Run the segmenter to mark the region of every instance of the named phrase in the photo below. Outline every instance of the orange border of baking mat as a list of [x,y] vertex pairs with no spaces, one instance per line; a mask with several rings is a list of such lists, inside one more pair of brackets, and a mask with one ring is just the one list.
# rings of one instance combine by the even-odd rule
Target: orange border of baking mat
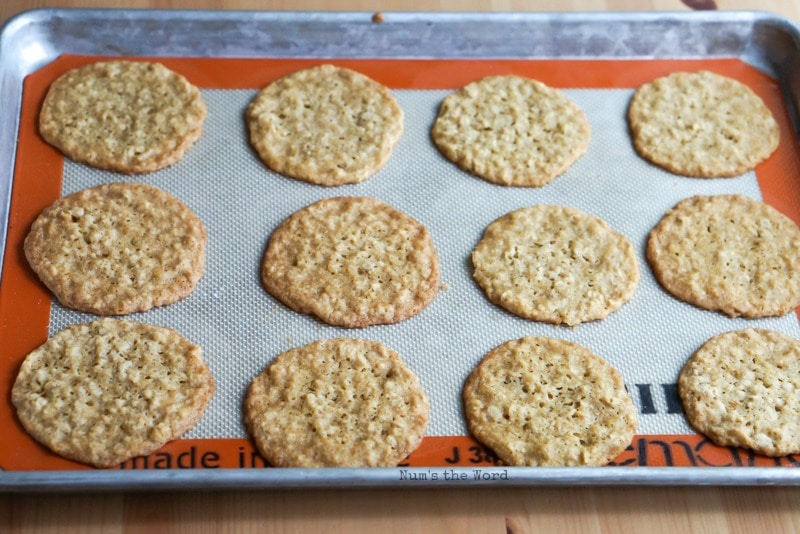
[[[778,82],[738,59],[678,60],[356,60],[154,58],[184,75],[194,84],[205,89],[257,89],[290,72],[322,63],[331,63],[360,71],[392,89],[455,89],[485,75],[514,74],[531,77],[558,88],[631,88],[676,70],[708,69],[744,82],[760,95],[780,123],[782,142],[774,155],[755,170],[765,201],[800,223],[800,157]],[[8,470],[34,470],[85,469],[89,468],[54,455],[25,434],[11,406],[10,391],[23,357],[47,340],[51,297],[24,260],[22,244],[29,227],[39,212],[60,196],[63,161],[61,154],[42,140],[37,129],[38,110],[51,81],[70,68],[108,57],[64,56],[25,79],[5,260],[0,288],[0,382],[5,393],[0,412],[0,427],[5,432],[0,442],[0,468]],[[740,450],[718,447],[697,435],[638,435],[614,465],[739,466],[800,465],[795,457],[772,459]],[[261,467],[265,466],[248,439],[194,439],[174,441],[150,456],[125,462],[118,469]],[[467,436],[428,437],[407,460],[407,466],[458,466],[493,465],[498,461],[491,452]]]

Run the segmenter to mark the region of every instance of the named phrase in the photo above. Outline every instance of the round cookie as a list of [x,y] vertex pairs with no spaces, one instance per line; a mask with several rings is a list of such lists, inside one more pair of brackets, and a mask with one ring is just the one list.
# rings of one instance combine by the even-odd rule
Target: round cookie
[[536,80],[515,76],[490,76],[469,84],[444,99],[431,131],[432,140],[443,155],[464,170],[495,184],[534,187],[545,185],[564,172],[587,151],[591,136],[591,129],[581,109],[561,92]]
[[118,60],[94,63],[73,69],[62,75],[51,84],[42,106],[39,121],[39,130],[44,139],[73,160],[103,169],[125,173],[146,173],[167,167],[181,159],[189,147],[201,136],[206,110],[199,91],[182,76],[157,63]]
[[547,205],[538,205],[510,212],[491,223],[473,252],[474,278],[492,302],[521,317],[544,322],[571,325],[604,318],[631,299],[638,283],[639,271],[634,249],[626,237],[614,231],[602,219],[573,208]]
[[706,71],[693,72],[676,72],[644,84],[636,90],[628,109],[628,119],[634,147],[641,157],[673,173],[694,177],[733,177],[753,169],[758,164],[767,159],[778,146],[779,128],[771,112],[760,98],[747,86],[736,80]]
[[189,295],[203,274],[207,236],[203,223],[187,206],[172,196],[152,186],[142,184],[118,183],[90,188],[58,199],[38,216],[24,242],[25,255],[33,270],[64,306],[100,315],[127,314],[173,303]]
[[275,467],[356,467],[395,466],[417,448],[421,442],[428,422],[429,404],[418,379],[395,352],[378,342],[356,339],[339,338],[319,341],[281,353],[248,387],[245,403],[245,423],[260,452]]
[[201,349],[170,329],[140,323],[106,318],[89,323],[74,325],[56,334],[25,358],[11,392],[12,401],[20,421],[30,435],[54,452],[66,458],[100,467],[111,467],[133,457],[147,455],[180,436],[197,423],[215,390],[214,379],[202,358]]
[[293,178],[324,186],[333,186],[360,182],[371,176],[387,162],[403,131],[403,112],[387,88],[364,75],[348,69],[328,64],[292,73],[270,84],[258,93],[247,108],[246,117],[251,144],[260,158],[271,170]]
[[493,450],[506,465],[543,466],[607,465],[628,447],[635,433],[637,422],[636,410],[624,386],[623,379],[616,369],[581,345],[561,340],[531,336],[506,342],[488,353],[468,377],[463,390],[463,401],[469,430],[476,439]]
[[322,200],[292,214],[272,234],[262,261],[262,282],[269,293],[295,311],[313,315],[329,324],[348,327],[364,327],[369,325],[394,323],[415,315],[431,302],[438,292],[440,276],[439,261],[430,233],[422,224],[375,198],[339,197]]
[[696,196],[683,200],[668,212],[650,233],[646,251],[647,258],[659,283],[673,296],[704,309],[720,311],[732,317],[762,317],[783,315],[800,306],[800,228],[790,219],[767,204],[739,195],[718,195],[714,196]]
[[713,337],[699,348],[679,373],[678,389],[688,421],[696,430],[722,446],[744,447],[769,456],[781,456],[800,453],[800,394],[800,341],[781,333],[760,329],[746,329],[726,333]]

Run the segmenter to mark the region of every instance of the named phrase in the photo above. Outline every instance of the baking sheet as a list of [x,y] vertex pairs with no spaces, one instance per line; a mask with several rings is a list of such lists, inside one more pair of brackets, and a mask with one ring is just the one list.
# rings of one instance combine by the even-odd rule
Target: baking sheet
[[[201,423],[186,436],[191,440],[246,438],[241,424],[241,398],[248,381],[281,351],[324,337],[344,336],[373,338],[395,348],[420,376],[433,405],[428,436],[462,436],[466,431],[459,405],[460,384],[487,350],[509,339],[534,334],[568,339],[586,345],[621,370],[640,413],[639,435],[682,436],[692,433],[674,405],[673,385],[678,368],[698,345],[716,333],[752,325],[772,328],[800,337],[796,315],[757,321],[736,320],[695,309],[668,297],[655,283],[641,253],[646,234],[670,206],[690,195],[735,192],[762,199],[762,187],[755,172],[733,180],[696,180],[678,177],[647,165],[632,152],[623,116],[632,89],[618,88],[587,89],[573,86],[565,90],[585,111],[594,131],[591,150],[563,176],[541,189],[502,188],[463,173],[440,157],[427,138],[439,102],[451,89],[415,89],[390,85],[406,113],[406,132],[386,167],[364,184],[327,189],[296,182],[268,172],[247,147],[241,113],[256,89],[203,89],[210,112],[204,136],[181,163],[166,171],[135,178],[173,192],[196,210],[209,226],[208,273],[192,296],[183,303],[138,315],[133,319],[171,326],[202,346],[221,387]],[[442,259],[444,290],[423,314],[397,325],[355,331],[330,327],[284,309],[260,289],[257,266],[269,233],[288,214],[320,198],[341,195],[377,196],[429,226]],[[487,224],[509,210],[536,203],[572,205],[603,218],[637,245],[642,279],[634,299],[606,320],[569,329],[527,322],[488,304],[471,278],[468,256]],[[447,479],[448,470],[441,458],[435,464],[384,470],[243,470],[137,473],[0,472],[0,487],[42,489],[67,483],[77,487],[168,487],[180,478],[180,487],[237,485],[296,486],[431,484]],[[462,484],[644,483],[796,483],[795,470],[770,468],[728,469],[627,467],[562,469],[496,468],[489,458],[477,458],[481,471],[460,467],[450,469]],[[707,24],[716,29],[746,45],[719,64],[738,73],[755,65],[783,82],[782,88],[791,94],[791,81],[780,78],[787,61],[786,49],[753,51],[752,41],[757,24],[784,29],[783,42],[796,34],[788,24],[765,15],[739,14],[724,25],[702,18],[665,16],[666,35],[695,34]],[[387,45],[414,29],[432,37],[431,26],[463,28],[469,16],[386,15],[388,24],[397,19],[398,29],[373,35],[364,14],[292,15],[294,41],[301,48],[310,35],[307,27],[382,40],[384,46],[370,51],[373,56],[388,54]],[[520,16],[492,18],[489,23],[549,32],[559,25],[569,29],[575,43],[562,51],[579,51],[610,29],[609,24],[660,23],[649,16]],[[172,12],[140,13],[50,11],[33,14],[55,26],[89,19],[124,20],[132,37],[158,21],[182,28],[190,20],[201,26],[206,14]],[[533,77],[563,79],[564,64],[529,62],[529,34],[524,34],[512,55],[525,61],[495,62],[496,68],[512,65]],[[66,161],[60,194],[121,178]],[[90,317],[55,306],[49,310],[49,333]],[[178,31],[162,46],[129,53],[138,56],[180,51],[184,39],[197,39],[197,27],[190,37]],[[491,35],[471,34],[471,50],[480,58],[497,54]],[[673,49],[658,48],[665,55],[697,59],[696,40],[687,52],[676,39]],[[54,43],[34,38],[26,46],[43,52]],[[259,14],[268,28],[287,16]],[[631,32],[627,53],[636,57],[638,37]],[[797,177],[796,170],[788,157],[781,170]],[[753,462],[753,458],[733,454],[731,464]],[[708,42],[699,58],[718,54]],[[639,65],[621,54],[621,68]],[[767,91],[780,92],[779,84],[766,80]],[[391,50],[399,57],[411,52],[401,46]],[[325,61],[358,56],[352,51]],[[770,53],[782,58],[783,63],[769,63]],[[595,70],[614,78],[614,68]],[[451,54],[433,47],[434,56]],[[560,57],[557,49],[540,55]],[[229,47],[214,55],[226,57]],[[786,121],[784,133],[793,134]]]

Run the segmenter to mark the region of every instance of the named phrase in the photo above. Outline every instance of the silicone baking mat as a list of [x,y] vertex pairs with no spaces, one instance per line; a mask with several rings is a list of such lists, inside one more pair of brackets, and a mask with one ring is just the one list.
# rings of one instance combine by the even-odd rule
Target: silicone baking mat
[[[586,346],[620,370],[640,415],[637,437],[614,464],[635,466],[796,465],[795,457],[773,459],[714,445],[692,431],[684,418],[674,385],[679,369],[697,347],[715,334],[746,327],[763,327],[800,337],[797,314],[758,320],[736,319],[692,307],[669,296],[655,281],[642,253],[648,232],[668,209],[682,199],[697,194],[737,193],[765,201],[800,222],[800,167],[796,144],[776,81],[737,59],[655,61],[485,60],[311,60],[157,59],[200,87],[209,112],[202,137],[174,167],[146,175],[124,176],[75,164],[42,141],[35,130],[38,109],[48,84],[65,70],[99,58],[66,55],[26,79],[6,253],[0,297],[0,381],[8,393],[22,358],[52,334],[71,324],[93,320],[93,316],[68,310],[55,303],[25,262],[21,244],[34,217],[57,197],[101,183],[135,181],[155,185],[182,199],[205,221],[209,235],[206,274],[192,295],[176,304],[127,317],[134,320],[171,327],[201,346],[217,382],[217,392],[199,424],[183,437],[148,457],[126,461],[119,469],[264,467],[242,425],[242,401],[247,384],[279,353],[321,338],[354,337],[378,340],[395,349],[419,376],[431,402],[431,420],[423,445],[404,462],[410,466],[484,466],[497,464],[494,454],[468,437],[460,401],[462,382],[485,353],[506,340],[535,335],[566,339]],[[320,199],[334,196],[374,196],[419,220],[431,230],[442,264],[442,288],[435,301],[418,316],[397,324],[355,329],[336,328],[291,311],[264,292],[259,281],[260,259],[271,232],[289,214]],[[637,249],[641,278],[633,299],[606,319],[569,328],[523,320],[489,303],[472,279],[470,254],[488,224],[508,211],[536,204],[563,204],[594,214],[628,237]],[[405,113],[405,132],[386,166],[362,184],[328,188],[303,183],[268,171],[248,145],[243,111],[258,89],[288,72],[327,62],[357,70],[390,87]],[[462,171],[439,155],[428,135],[442,98],[464,84],[490,74],[519,74],[564,90],[585,112],[593,132],[589,151],[563,175],[542,188],[518,188],[493,185]],[[782,142],[776,153],[755,171],[736,178],[703,180],[676,176],[642,161],[631,147],[625,115],[634,87],[671,71],[708,69],[743,81],[764,99],[780,123]],[[0,422],[5,434],[0,446],[0,466],[6,470],[70,470],[87,468],[51,454],[24,433],[5,394],[0,402]]]

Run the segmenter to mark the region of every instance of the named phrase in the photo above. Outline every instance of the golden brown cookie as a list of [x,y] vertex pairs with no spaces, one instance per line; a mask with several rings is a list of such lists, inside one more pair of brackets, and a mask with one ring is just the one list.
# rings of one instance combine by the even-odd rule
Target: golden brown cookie
[[99,467],[110,467],[136,456],[147,455],[180,436],[197,423],[215,390],[214,379],[202,358],[201,349],[170,329],[140,323],[104,318],[90,323],[74,325],[56,334],[25,358],[12,389],[12,402],[26,431],[39,442],[63,457]]
[[474,278],[492,302],[521,317],[550,323],[571,325],[604,318],[630,300],[638,283],[639,271],[634,249],[626,237],[614,231],[601,219],[573,208],[547,205],[538,205],[510,212],[491,223],[473,252]]
[[463,169],[494,183],[505,185],[537,187],[548,183],[563,173],[587,151],[590,141],[591,129],[581,109],[563,93],[536,80],[515,76],[491,76],[469,84],[444,99],[431,132],[433,141],[443,155]]
[[673,173],[695,177],[733,177],[753,169],[772,154],[779,142],[779,128],[772,114],[761,99],[747,86],[736,80],[706,71],[693,72],[676,72],[643,85],[637,89],[630,103],[628,117],[634,147],[643,158]]
[[287,176],[320,185],[331,186],[360,182],[371,176],[387,162],[395,145],[403,133],[403,112],[387,88],[364,75],[348,69],[328,64],[292,73],[270,84],[258,93],[247,109],[246,117],[251,143],[261,160],[272,170]]
[[50,87],[42,106],[39,121],[40,132],[44,139],[73,160],[103,169],[127,173],[146,173],[172,165],[182,158],[187,149],[201,136],[206,110],[199,91],[182,76],[157,63],[117,60],[94,63],[70,70],[54,81]]
[[398,322],[417,314],[432,301],[438,292],[440,276],[439,260],[430,234],[425,226],[381,201],[371,198],[339,197],[321,200],[290,215],[272,234],[262,261],[262,281],[268,292],[293,310],[313,315],[327,323],[347,327],[360,327]]
[[509,341],[490,351],[468,377],[463,390],[465,413],[470,431],[476,439],[493,450],[505,464],[523,466],[552,466],[605,465],[612,461],[628,447],[635,433],[637,422],[636,410],[625,389],[623,379],[616,369],[581,345],[561,340],[537,337],[528,337]]
[[765,455],[778,456],[800,453],[800,362],[800,341],[781,333],[760,329],[746,329],[721,334],[710,339],[697,350],[680,372],[678,383],[679,392],[688,421],[699,432],[707,436],[718,445],[748,448]]
[[126,183],[117,183],[90,188],[59,199],[43,211],[34,222],[24,244],[26,258],[39,277],[63,305],[78,310],[103,315],[127,314],[173,303],[189,295],[204,273],[206,230],[201,220],[184,204],[169,194],[149,185]]
[[718,195],[714,196],[695,196],[680,202],[668,212],[650,233],[647,245],[647,258],[659,283],[675,297],[702,308],[720,311],[732,317],[762,317],[783,315],[800,306],[800,228],[790,219],[767,204],[739,195]]
[[395,466],[416,449],[421,442],[428,422],[429,403],[417,377],[394,351],[377,342],[364,340],[339,338],[319,341],[282,353],[250,384],[245,401],[245,423],[260,452],[275,467],[356,467]]

